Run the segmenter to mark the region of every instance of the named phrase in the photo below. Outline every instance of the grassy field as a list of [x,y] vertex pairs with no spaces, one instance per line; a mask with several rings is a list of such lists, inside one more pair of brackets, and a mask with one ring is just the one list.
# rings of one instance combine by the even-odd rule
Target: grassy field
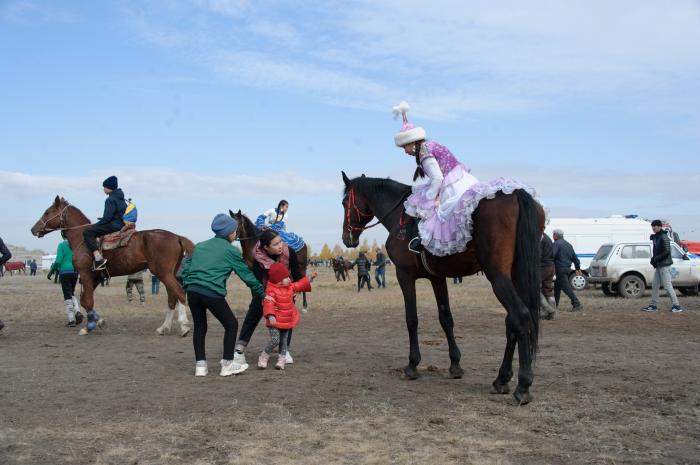
[[[465,377],[456,381],[448,378],[449,357],[428,282],[419,282],[421,377],[413,382],[401,378],[409,352],[401,293],[390,269],[388,289],[357,292],[354,283],[338,283],[324,268],[309,296],[310,306],[295,334],[291,349],[296,362],[284,371],[251,369],[239,376],[222,379],[214,369],[221,352],[222,329],[211,317],[207,345],[210,367],[209,377],[195,379],[191,338],[155,335],[166,310],[166,295],[148,296],[146,307],[126,302],[123,277],[96,291],[96,306],[107,321],[107,327],[86,337],[77,337],[77,328],[64,328],[61,289],[42,277],[0,277],[0,318],[8,325],[0,334],[0,464],[435,464],[700,464],[700,373],[700,297],[682,298],[685,314],[646,314],[637,310],[647,302],[608,298],[592,288],[579,294],[586,308],[582,313],[563,312],[558,320],[544,322],[531,405],[517,408],[511,397],[489,394],[505,346],[504,314],[484,277],[466,277],[462,285],[449,285]],[[250,293],[233,277],[228,298],[240,321],[244,317]],[[254,335],[248,357],[251,364],[268,338],[260,326]]]

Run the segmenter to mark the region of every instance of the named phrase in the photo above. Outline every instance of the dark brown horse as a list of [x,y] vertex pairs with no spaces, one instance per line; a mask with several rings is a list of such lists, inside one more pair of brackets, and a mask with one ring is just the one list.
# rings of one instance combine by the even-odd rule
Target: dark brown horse
[[[241,245],[243,256],[249,268],[252,268],[254,261],[253,250],[258,241],[259,235],[259,231],[253,222],[239,210],[235,213],[229,209],[230,216],[236,220],[238,224],[237,235]],[[308,249],[305,244],[300,250],[296,252],[301,274],[306,275],[308,263]],[[308,309],[306,293],[302,293],[304,312]]]
[[472,275],[482,270],[490,282],[495,295],[506,310],[506,346],[503,361],[496,379],[493,383],[494,393],[507,394],[513,373],[512,366],[514,351],[517,344],[519,355],[518,385],[514,392],[515,400],[522,405],[532,400],[529,390],[533,380],[533,365],[537,348],[539,328],[539,269],[540,241],[544,226],[544,210],[526,191],[517,190],[511,194],[498,194],[495,198],[482,200],[473,215],[473,238],[464,252],[446,257],[437,257],[429,254],[419,255],[409,252],[406,239],[399,232],[405,225],[407,218],[403,212],[403,202],[411,191],[411,187],[392,180],[362,177],[351,180],[342,172],[345,188],[343,202],[345,212],[342,235],[344,244],[349,247],[357,247],[360,235],[374,217],[390,232],[386,247],[388,255],[396,266],[397,277],[403,293],[410,346],[409,362],[404,371],[409,380],[418,377],[417,367],[421,358],[418,342],[415,280],[423,277],[431,282],[438,305],[439,320],[447,338],[451,363],[449,371],[451,377],[459,378],[464,374],[460,364],[461,355],[453,334],[453,320],[450,308],[446,278]]
[[[175,308],[177,308],[182,337],[191,331],[185,310],[186,296],[175,275],[184,254],[191,254],[194,246],[189,239],[164,230],[152,230],[136,231],[127,246],[103,252],[104,257],[108,260],[106,270],[109,276],[129,275],[147,268],[162,281],[167,290],[169,309],[166,313],[165,322],[156,331],[161,335],[170,332]],[[94,310],[94,289],[102,280],[101,272],[93,271],[92,255],[84,244],[83,237],[83,230],[90,225],[89,219],[77,208],[58,195],[54,201],[31,229],[33,235],[40,237],[57,230],[64,230],[73,252],[73,263],[80,276],[82,287],[80,304],[86,309],[88,318],[87,327],[82,329],[80,334],[86,334],[96,326],[102,326],[104,320]]]

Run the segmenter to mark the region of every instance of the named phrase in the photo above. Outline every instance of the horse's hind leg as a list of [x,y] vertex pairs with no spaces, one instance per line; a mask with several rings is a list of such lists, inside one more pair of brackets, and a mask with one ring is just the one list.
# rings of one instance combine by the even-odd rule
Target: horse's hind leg
[[[169,317],[169,322],[171,325],[174,312],[176,308],[178,312],[178,321],[180,325],[180,334],[183,338],[188,335],[191,329],[187,317],[185,306],[186,298],[185,293],[182,287],[174,276],[175,275],[167,275],[160,279],[166,287],[168,298],[168,302],[169,310],[166,316],[166,322]],[[167,330],[171,330],[169,326]]]
[[449,354],[451,362],[449,373],[451,378],[456,379],[461,378],[464,372],[460,365],[461,353],[456,343],[453,330],[454,328],[454,323],[450,308],[447,284],[445,279],[436,279],[431,281],[438,307],[439,322],[445,333],[447,339],[449,350]]
[[502,363],[497,377],[492,384],[493,388],[492,394],[508,394],[510,391],[509,382],[512,378],[513,373],[512,366],[514,352],[517,341],[517,339],[509,316],[506,316],[505,321],[507,342]]
[[501,272],[491,273],[487,272],[487,277],[491,282],[495,295],[505,308],[508,314],[506,321],[507,344],[503,362],[498,377],[494,383],[494,389],[498,389],[497,385],[503,386],[503,381],[510,378],[512,374],[511,363],[516,342],[519,354],[518,385],[513,395],[521,405],[529,403],[532,399],[529,389],[533,381],[532,359],[530,355],[529,324],[529,311],[518,295],[512,280]]

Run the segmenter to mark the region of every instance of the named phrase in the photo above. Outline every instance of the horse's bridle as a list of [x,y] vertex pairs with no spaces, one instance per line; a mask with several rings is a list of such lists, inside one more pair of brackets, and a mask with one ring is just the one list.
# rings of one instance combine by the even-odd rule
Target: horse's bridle
[[[374,227],[382,223],[382,221],[404,202],[405,196],[401,197],[397,203],[381,217],[378,215],[366,213],[362,212],[356,204],[354,187],[351,187],[346,196],[347,200],[346,211],[347,232],[360,231],[360,232]],[[368,218],[377,217],[377,222],[368,226],[353,226],[351,218],[351,211],[354,210],[359,218]]]
[[[42,232],[47,234],[54,231],[61,230],[69,230],[81,228],[90,225],[90,223],[85,224],[71,227],[68,228],[64,227],[66,215],[68,208],[72,206],[70,203],[66,202],[65,206],[58,213],[47,220],[39,219],[39,222],[43,223],[42,228]],[[59,226],[58,228],[46,228],[49,222],[58,217],[60,217]]]

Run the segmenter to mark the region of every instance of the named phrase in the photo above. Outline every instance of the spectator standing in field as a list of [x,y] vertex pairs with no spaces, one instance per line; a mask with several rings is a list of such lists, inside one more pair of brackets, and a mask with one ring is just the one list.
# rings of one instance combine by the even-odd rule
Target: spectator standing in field
[[83,317],[80,311],[80,307],[75,296],[75,290],[78,279],[78,274],[73,265],[73,252],[65,236],[65,231],[60,231],[64,241],[58,245],[55,260],[51,266],[50,272],[47,277],[51,281],[51,275],[55,273],[60,279],[67,319],[66,327],[74,327],[82,323]]
[[375,267],[375,279],[377,283],[377,288],[386,288],[385,270],[386,264],[386,257],[382,251],[381,247],[378,247],[376,253],[376,258],[374,263]]
[[138,272],[128,275],[126,286],[126,292],[128,301],[131,302],[133,301],[133,287],[135,286],[138,292],[141,305],[145,305],[145,295],[143,279],[143,270]]
[[571,312],[581,311],[583,307],[573,290],[569,278],[572,263],[574,265],[577,275],[581,275],[580,262],[576,254],[572,245],[564,239],[564,231],[560,229],[556,229],[553,233],[554,241],[552,251],[554,261],[556,281],[554,288],[554,292],[555,302],[558,307],[562,290],[570,299],[572,304]]
[[361,251],[358,257],[353,264],[357,266],[358,278],[357,289],[359,293],[366,282],[368,291],[371,291],[372,287],[371,285],[370,272],[371,264],[370,260],[366,257],[365,252]]
[[655,270],[652,285],[652,300],[650,305],[641,310],[648,312],[656,312],[658,308],[660,288],[662,284],[672,302],[671,312],[676,314],[684,311],[680,305],[677,296],[673,287],[670,268],[673,264],[673,260],[671,252],[671,241],[666,230],[663,229],[663,223],[659,220],[654,220],[651,224],[653,234],[649,237],[653,244],[653,255],[651,259],[651,263]]
[[548,320],[556,319],[556,302],[554,296],[554,281],[555,269],[553,253],[553,241],[544,233],[541,240],[541,262],[540,266],[541,270],[542,306],[541,318]]
[[30,276],[36,276],[37,268],[38,268],[37,265],[35,258],[34,260],[33,258],[29,264],[30,270]]
[[156,295],[159,294],[160,281],[159,279],[155,274],[151,273],[151,287],[152,295]]
[[[0,270],[2,269],[4,265],[12,256],[12,255],[9,250],[4,243],[1,237],[0,239]],[[0,320],[0,329],[1,331],[4,327],[4,323]]]

